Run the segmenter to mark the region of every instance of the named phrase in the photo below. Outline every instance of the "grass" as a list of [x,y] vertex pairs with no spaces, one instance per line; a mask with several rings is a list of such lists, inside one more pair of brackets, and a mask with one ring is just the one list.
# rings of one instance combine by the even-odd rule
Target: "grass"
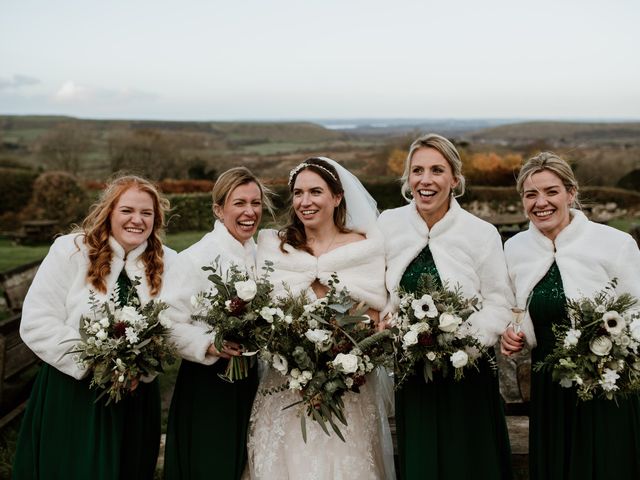
[[0,272],[12,269],[14,268],[34,261],[43,259],[49,250],[49,245],[29,246],[14,244],[11,240],[4,238],[0,238]]
[[627,232],[635,225],[640,225],[640,218],[636,217],[620,217],[622,218],[617,218],[610,221],[608,225],[623,231]]

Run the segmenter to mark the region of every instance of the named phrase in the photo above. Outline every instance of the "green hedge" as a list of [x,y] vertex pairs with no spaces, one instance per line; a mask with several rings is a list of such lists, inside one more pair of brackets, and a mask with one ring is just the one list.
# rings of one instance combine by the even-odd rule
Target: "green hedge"
[[34,182],[39,173],[28,170],[8,168],[0,168],[0,215],[8,212],[17,213],[27,205],[32,195]]
[[211,229],[213,224],[213,215],[211,207],[211,195],[208,193],[196,193],[192,194],[177,194],[167,195],[171,205],[171,211],[169,212],[167,221],[168,225],[167,230],[172,233],[186,231],[206,231]]

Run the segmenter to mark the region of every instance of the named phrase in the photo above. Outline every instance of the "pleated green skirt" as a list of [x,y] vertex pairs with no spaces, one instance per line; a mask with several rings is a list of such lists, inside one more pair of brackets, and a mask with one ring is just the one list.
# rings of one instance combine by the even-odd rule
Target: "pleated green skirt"
[[13,479],[82,480],[152,479],[155,471],[160,441],[160,395],[157,379],[148,384],[142,382],[134,392],[119,402],[107,405],[105,396],[95,403],[100,391],[89,388],[89,380],[78,381],[45,363],[37,376],[26,410],[19,437],[13,469]]
[[165,459],[164,473],[167,480],[223,479],[228,480],[240,479],[247,461],[246,438],[251,409],[258,383],[257,367],[252,368],[249,377],[231,384],[219,378],[218,374],[225,371],[227,360],[220,360],[209,366],[183,360],[178,375],[169,414]]
[[[616,402],[604,399],[579,401],[574,389],[564,388],[552,380],[550,371],[532,372],[530,415],[530,480],[562,479],[567,480],[623,480],[640,479],[640,399],[638,395]],[[555,340],[552,329],[554,324],[568,322],[565,309],[566,301],[561,276],[555,262],[543,279],[534,288],[529,308],[536,334],[537,346],[532,352],[532,364],[540,361],[553,350]]]
[[433,382],[426,383],[422,375],[414,375],[396,393],[396,419],[398,443],[399,473],[402,480],[432,479],[445,480],[482,479],[495,480],[512,478],[510,446],[502,402],[499,392],[497,377],[486,362],[481,362],[480,371],[472,369],[465,373],[465,378],[456,382],[451,375],[446,378],[436,376]]

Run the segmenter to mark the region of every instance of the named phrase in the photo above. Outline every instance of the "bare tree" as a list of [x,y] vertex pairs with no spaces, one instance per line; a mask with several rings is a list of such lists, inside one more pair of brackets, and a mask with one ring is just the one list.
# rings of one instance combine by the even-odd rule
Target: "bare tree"
[[44,135],[40,142],[39,149],[40,155],[48,169],[65,171],[77,175],[80,169],[83,155],[88,151],[90,144],[90,139],[88,130],[73,123],[63,123],[58,125]]
[[153,179],[157,180],[175,175],[180,166],[181,153],[178,144],[173,136],[156,130],[135,130],[133,131],[122,131],[111,136],[109,140],[109,155],[111,171],[116,172],[122,170],[132,171]]

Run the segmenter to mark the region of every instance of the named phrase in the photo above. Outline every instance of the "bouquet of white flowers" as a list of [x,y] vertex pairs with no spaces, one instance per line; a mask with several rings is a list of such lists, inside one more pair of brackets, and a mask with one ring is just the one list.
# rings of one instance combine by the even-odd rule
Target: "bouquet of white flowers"
[[[164,311],[168,305],[158,301],[151,301],[141,306],[137,296],[129,294],[124,306],[118,303],[118,290],[105,302],[99,302],[92,291],[90,295],[90,314],[81,317],[80,324],[81,341],[70,351],[79,366],[92,371],[90,386],[105,390],[98,396],[110,395],[107,403],[120,401],[124,395],[132,389],[141,376],[151,376],[163,372],[163,363],[173,363],[175,356],[175,347],[168,339],[171,323]],[[134,287],[140,282],[136,279],[132,282]]]
[[230,358],[225,374],[221,378],[232,382],[248,377],[250,357],[254,356],[263,345],[259,339],[269,339],[273,334],[273,323],[285,316],[280,308],[275,307],[270,295],[273,289],[268,277],[273,270],[271,262],[266,262],[263,275],[256,281],[233,264],[222,277],[218,258],[213,265],[202,267],[206,271],[212,271],[208,278],[213,284],[209,290],[194,296],[191,300],[195,310],[192,318],[210,324],[214,338],[214,345],[219,351],[223,350],[225,341],[231,341],[241,344],[244,350],[243,356]]
[[393,351],[389,331],[377,332],[371,319],[366,313],[369,308],[358,304],[351,298],[347,289],[337,290],[339,281],[335,273],[329,283],[329,290],[326,296],[310,302],[305,295],[289,295],[281,301],[281,310],[285,312],[284,318],[274,323],[274,334],[261,352],[262,358],[285,377],[281,387],[269,390],[262,390],[260,394],[268,394],[287,389],[300,392],[301,400],[283,408],[290,408],[303,403],[306,412],[300,415],[303,439],[306,443],[306,417],[312,417],[329,436],[327,422],[340,438],[345,441],[335,419],[347,426],[343,397],[346,392],[357,392],[366,381],[366,375],[378,366],[392,364]]
[[569,322],[552,326],[556,342],[552,352],[534,366],[535,371],[551,370],[553,380],[559,382],[561,386],[568,388],[575,387],[580,400],[590,400],[595,396],[614,399],[638,392],[640,388],[640,311],[632,308],[638,301],[629,294],[615,295],[616,281],[615,277],[603,290],[596,292],[592,298],[567,299],[567,310]]
[[396,350],[395,376],[397,389],[416,371],[416,366],[423,362],[423,373],[426,382],[433,381],[434,372],[440,372],[445,377],[453,367],[454,378],[458,380],[463,377],[465,368],[476,367],[479,359],[487,350],[474,336],[468,318],[476,310],[477,298],[463,298],[459,286],[451,290],[446,283],[441,287],[432,276],[426,274],[419,280],[416,292],[411,293],[399,288],[399,308],[392,321]]

